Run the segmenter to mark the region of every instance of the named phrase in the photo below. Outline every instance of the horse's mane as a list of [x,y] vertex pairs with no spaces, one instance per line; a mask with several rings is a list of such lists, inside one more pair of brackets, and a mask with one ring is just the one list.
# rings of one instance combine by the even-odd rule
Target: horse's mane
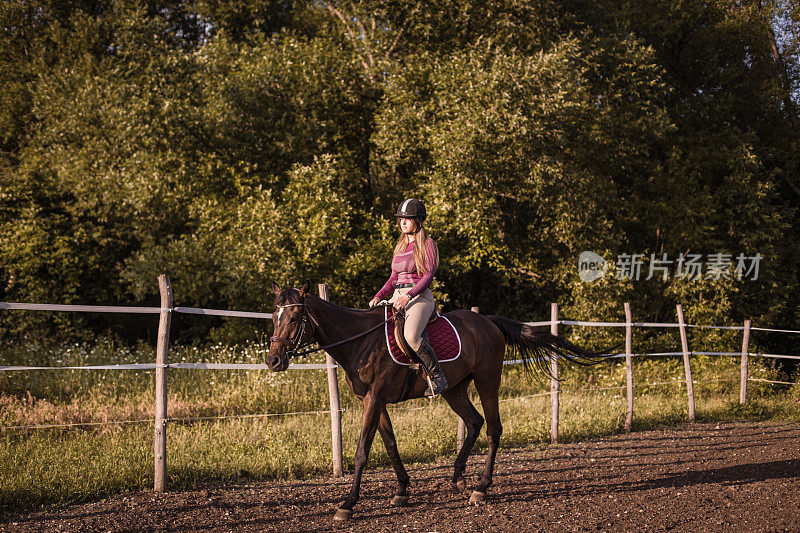
[[[289,288],[282,291],[281,294],[276,297],[276,305],[297,304],[302,303],[302,299],[299,290],[296,288]],[[362,309],[345,307],[328,300],[322,300],[320,297],[319,299],[336,308],[341,310],[368,314],[370,313],[374,313],[380,308]]]
[[366,313],[371,313],[375,312],[377,308],[365,309],[355,308],[351,308],[340,305],[328,300],[327,299],[326,303],[338,309],[355,312]]

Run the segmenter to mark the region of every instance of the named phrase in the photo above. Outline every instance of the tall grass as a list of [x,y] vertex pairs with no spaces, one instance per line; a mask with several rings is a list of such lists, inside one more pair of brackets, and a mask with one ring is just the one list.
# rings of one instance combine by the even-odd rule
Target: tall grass
[[[54,371],[0,372],[0,427],[126,421],[132,423],[45,429],[0,429],[0,508],[20,508],[91,500],[126,491],[151,489],[153,473],[153,371]],[[168,476],[170,489],[190,488],[204,482],[237,479],[298,479],[330,472],[331,458],[327,386],[325,371],[290,371],[276,374],[268,371],[169,370],[169,418],[219,417],[270,413],[269,417],[215,419],[211,421],[172,421],[168,426]],[[564,443],[622,432],[626,409],[624,361],[616,360],[590,368],[564,368],[562,385],[560,437]],[[800,390],[751,382],[748,406],[738,406],[738,358],[694,357],[693,364],[698,419],[796,419]],[[455,454],[457,418],[442,399],[410,401],[389,409],[403,459],[412,464]],[[687,412],[682,362],[679,358],[634,359],[635,391],[634,430],[668,426],[686,420]],[[527,377],[520,367],[506,367],[500,394],[505,446],[540,446],[549,443],[549,381]],[[1,353],[0,364],[42,366],[153,362],[153,348],[143,345],[129,349],[104,340],[93,346],[77,345],[48,348],[21,346]],[[263,362],[266,343],[243,346],[175,347],[170,350],[170,361],[207,362]],[[340,371],[345,459],[350,467],[360,425],[360,404],[348,389]],[[769,362],[755,361],[750,370],[756,377],[784,378]],[[374,465],[390,464],[378,437],[369,461]],[[302,362],[320,362],[322,355],[316,354]],[[485,449],[485,437],[481,436],[476,449]],[[473,390],[476,407],[482,409]]]

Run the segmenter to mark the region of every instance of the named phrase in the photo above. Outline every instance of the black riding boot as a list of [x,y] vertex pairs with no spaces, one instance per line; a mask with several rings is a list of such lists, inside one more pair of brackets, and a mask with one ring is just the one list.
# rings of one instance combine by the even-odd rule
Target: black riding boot
[[429,375],[433,388],[429,387],[425,392],[425,396],[433,397],[444,391],[448,386],[447,381],[442,371],[434,351],[427,341],[423,339],[422,344],[416,353]]

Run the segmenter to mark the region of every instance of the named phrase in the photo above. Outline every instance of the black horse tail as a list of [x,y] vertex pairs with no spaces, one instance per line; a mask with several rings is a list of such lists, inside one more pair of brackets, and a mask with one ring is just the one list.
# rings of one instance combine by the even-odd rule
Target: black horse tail
[[521,360],[526,371],[532,371],[532,367],[539,372],[553,378],[550,368],[550,358],[557,357],[581,365],[590,365],[599,363],[606,360],[612,355],[604,352],[590,352],[558,336],[545,332],[536,330],[530,326],[502,316],[484,315],[500,329],[507,343],[507,352]]

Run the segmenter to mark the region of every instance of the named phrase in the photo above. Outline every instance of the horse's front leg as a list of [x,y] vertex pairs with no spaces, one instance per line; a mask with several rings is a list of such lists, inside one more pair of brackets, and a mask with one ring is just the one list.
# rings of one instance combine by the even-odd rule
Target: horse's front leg
[[391,501],[391,505],[396,506],[406,506],[409,499],[407,489],[410,482],[409,476],[405,469],[399,454],[393,428],[385,406],[381,411],[378,429],[385,445],[388,455],[391,461],[397,477],[399,486],[397,492]]
[[378,425],[381,413],[385,407],[385,403],[375,400],[371,394],[367,394],[363,400],[362,426],[354,461],[354,472],[353,481],[349,495],[339,506],[334,516],[334,520],[347,520],[352,514],[352,508],[359,499],[361,478],[363,470],[366,465],[370,448]]

